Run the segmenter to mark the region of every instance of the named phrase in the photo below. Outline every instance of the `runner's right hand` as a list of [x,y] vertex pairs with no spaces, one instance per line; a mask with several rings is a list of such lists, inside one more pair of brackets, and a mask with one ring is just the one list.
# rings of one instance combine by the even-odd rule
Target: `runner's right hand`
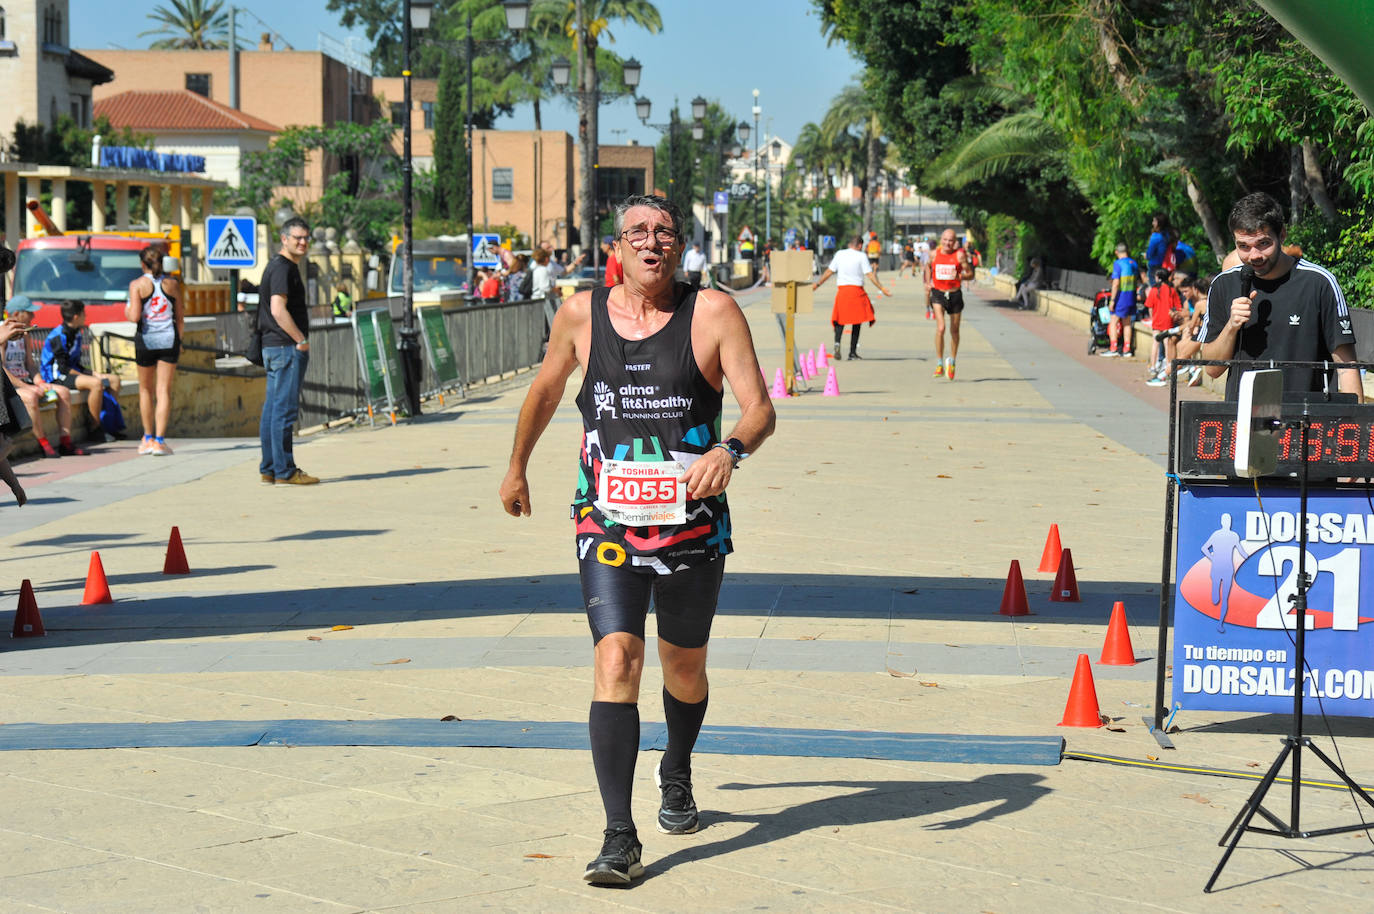
[[511,469],[507,474],[499,489],[499,493],[505,512],[514,517],[531,516],[530,498],[527,479],[524,473]]

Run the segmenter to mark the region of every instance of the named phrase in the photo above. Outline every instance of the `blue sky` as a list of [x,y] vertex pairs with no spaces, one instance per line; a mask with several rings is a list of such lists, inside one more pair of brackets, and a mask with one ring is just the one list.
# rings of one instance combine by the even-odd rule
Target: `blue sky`
[[[827,47],[809,0],[690,0],[657,0],[665,28],[656,36],[630,26],[614,27],[612,49],[624,57],[634,56],[644,64],[640,93],[653,101],[652,122],[665,123],[676,94],[684,117],[690,118],[689,101],[698,94],[721,104],[737,118],[751,121],[752,89],[759,88],[763,122],[772,117],[772,131],[791,143],[804,123],[820,119],[834,94],[859,75],[861,67],[842,46]],[[137,37],[153,25],[146,15],[106,0],[70,0],[72,46],[93,51],[108,47],[145,48],[152,39]],[[264,29],[254,17],[258,17],[298,49],[316,50],[320,32],[342,41],[350,37],[320,0],[277,6],[258,0],[237,3],[253,15],[241,15],[239,28],[253,40]],[[602,106],[600,133],[602,143],[657,143],[659,133],[640,124],[628,99]],[[543,127],[576,133],[576,116],[570,103],[544,105]],[[527,104],[497,125],[509,129],[532,129],[532,111]],[[158,5],[147,0],[136,7],[147,12]]]

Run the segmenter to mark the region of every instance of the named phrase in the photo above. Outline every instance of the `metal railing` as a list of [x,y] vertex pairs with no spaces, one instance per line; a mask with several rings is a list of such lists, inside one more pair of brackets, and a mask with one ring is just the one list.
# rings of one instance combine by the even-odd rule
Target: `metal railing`
[[[550,310],[542,299],[518,302],[445,307],[443,314],[460,379],[466,387],[537,365],[541,361]],[[349,322],[317,319],[311,321],[309,360],[300,398],[300,427],[308,427],[367,412],[363,384],[353,329]],[[212,348],[182,343],[183,349],[215,353],[216,357],[243,355],[256,315],[252,311],[199,316],[215,322],[216,342]],[[262,375],[262,368],[241,363],[216,366],[213,370],[183,365],[180,370],[229,376]],[[106,338],[128,342],[132,338],[103,331],[94,340],[103,358],[113,361],[132,361],[129,356],[111,352]],[[440,385],[426,359],[422,359],[421,390],[436,391]],[[399,327],[403,307],[400,299],[373,300],[388,307]],[[36,356],[41,353],[42,335],[33,334],[26,341]]]

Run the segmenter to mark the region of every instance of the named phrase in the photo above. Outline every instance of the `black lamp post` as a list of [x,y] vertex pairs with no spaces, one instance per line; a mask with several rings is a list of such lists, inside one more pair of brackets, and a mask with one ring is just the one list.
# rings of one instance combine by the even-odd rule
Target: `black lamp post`
[[411,83],[411,32],[428,29],[434,0],[404,0],[403,83],[404,100],[402,173],[403,179],[403,324],[398,345],[401,358],[405,394],[411,417],[418,417],[421,412],[421,371],[419,334],[416,327],[414,307],[413,232],[413,173],[411,111],[412,104]]

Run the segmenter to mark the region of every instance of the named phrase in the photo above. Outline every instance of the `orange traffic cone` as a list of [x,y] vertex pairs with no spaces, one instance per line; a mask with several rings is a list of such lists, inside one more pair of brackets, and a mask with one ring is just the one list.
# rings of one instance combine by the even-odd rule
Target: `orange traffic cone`
[[36,636],[42,636],[46,634],[31,584],[30,579],[23,579],[12,634],[13,638]]
[[1020,567],[1019,560],[1012,560],[1004,588],[999,614],[1010,616],[1021,616],[1030,614],[1025,587]]
[[1058,726],[1085,727],[1097,728],[1103,726],[1088,655],[1080,654],[1077,660],[1075,672],[1064,714]]
[[1128,629],[1127,621],[1123,601],[1116,601],[1113,607],[1099,663],[1106,665],[1134,665],[1136,661]]
[[92,551],[82,603],[81,605],[108,604],[113,602],[101,560],[98,551]]
[[178,574],[189,574],[190,571],[178,527],[172,526],[163,569],[163,575]]
[[1058,570],[1049,599],[1053,602],[1080,602],[1080,597],[1073,566],[1071,552],[1068,548],[1062,551]]
[[1052,573],[1057,572],[1062,551],[1059,530],[1057,524],[1051,524],[1037,572]]

